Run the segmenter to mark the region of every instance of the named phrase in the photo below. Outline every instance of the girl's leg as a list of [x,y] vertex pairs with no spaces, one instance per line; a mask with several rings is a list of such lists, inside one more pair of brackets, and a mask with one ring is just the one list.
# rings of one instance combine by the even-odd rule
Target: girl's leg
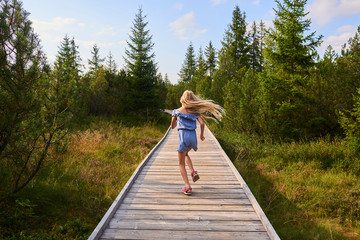
[[190,168],[191,172],[195,171],[194,170],[194,169],[191,158],[190,157],[188,154],[188,152],[192,149],[190,149],[186,152],[185,159],[186,163],[189,168]]
[[187,188],[191,187],[190,186],[186,170],[185,165],[185,157],[187,153],[188,152],[178,152],[179,165],[180,171],[181,174],[186,187]]

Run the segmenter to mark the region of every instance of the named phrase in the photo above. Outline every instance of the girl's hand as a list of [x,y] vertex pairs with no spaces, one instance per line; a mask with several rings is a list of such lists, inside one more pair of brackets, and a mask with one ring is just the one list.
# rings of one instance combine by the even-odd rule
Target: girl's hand
[[205,139],[206,138],[202,135],[200,135],[200,138],[203,142]]

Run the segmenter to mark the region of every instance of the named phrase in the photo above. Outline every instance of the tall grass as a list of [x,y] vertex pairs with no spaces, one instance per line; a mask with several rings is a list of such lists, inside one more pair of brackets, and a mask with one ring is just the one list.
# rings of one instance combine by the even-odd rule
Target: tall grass
[[287,143],[281,142],[273,142],[269,139],[263,139],[234,133],[225,129],[212,127],[216,136],[247,183],[281,238],[282,239],[360,239],[360,161],[358,148],[348,141],[341,139],[322,138],[318,140]]
[[128,180],[138,165],[161,138],[164,134],[169,125],[170,120],[165,116],[165,120],[156,123],[126,122],[95,118],[90,124],[81,127],[81,130],[74,131],[69,138],[67,152],[62,155],[56,156],[57,160],[54,164],[43,169],[31,184],[16,195],[0,201],[0,239],[87,239],[90,234]]

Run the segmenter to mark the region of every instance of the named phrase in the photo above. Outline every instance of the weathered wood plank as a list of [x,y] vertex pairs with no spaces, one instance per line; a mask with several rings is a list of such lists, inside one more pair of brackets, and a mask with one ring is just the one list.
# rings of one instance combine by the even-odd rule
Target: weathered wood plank
[[[178,192],[168,192],[138,193],[134,193],[130,192],[126,195],[131,198],[157,198],[166,199],[173,198],[184,199],[188,199],[188,196],[183,195],[179,194],[179,190]],[[232,199],[243,198],[247,198],[247,195],[244,193],[236,194],[228,193],[218,194],[220,193],[215,193],[211,194],[206,192],[195,192],[191,195],[192,199],[196,198],[197,199]]]
[[[140,180],[138,178],[135,182],[135,183],[152,184],[156,184],[156,185],[169,183],[178,184],[182,184],[184,185],[183,181],[179,179],[180,180],[173,180],[170,182],[167,180],[160,179],[158,180]],[[240,185],[239,182],[230,180],[212,180],[210,181],[206,181],[206,184],[209,185]]]
[[[181,188],[185,185],[182,183],[173,184],[169,183],[160,183],[162,184],[151,183],[151,184],[139,182],[132,186],[135,188],[141,188],[156,189],[160,188],[173,189],[177,191],[181,191]],[[211,185],[198,183],[191,186],[195,192],[198,189],[235,189],[239,188],[240,190],[241,186],[238,184],[229,184],[225,185],[223,184],[213,184]]]
[[269,239],[266,232],[235,232],[213,231],[180,231],[158,230],[155,231],[151,230],[134,230],[112,229],[106,229],[101,239],[170,239],[213,239],[234,239],[251,240],[255,239],[258,240]]
[[153,220],[196,220],[198,221],[203,220],[234,221],[247,221],[260,220],[255,212],[256,211],[248,212],[241,212],[211,211],[207,211],[199,210],[191,212],[192,211],[170,210],[118,210],[115,214],[115,219],[130,220],[144,219]]
[[[212,195],[215,194],[243,194],[244,190],[240,188],[196,188],[196,194]],[[130,189],[129,193],[176,193],[178,197],[179,195],[180,189],[174,188],[167,188],[159,186],[159,188],[151,188],[139,187],[135,186]]]
[[249,200],[247,198],[243,199],[242,198],[232,199],[208,199],[188,198],[182,198],[172,199],[150,198],[132,198],[128,196],[127,196],[123,199],[123,203],[136,203],[157,204],[174,204],[183,205],[210,204],[233,204],[231,205],[240,204],[250,204]]
[[[218,175],[200,175],[199,173],[200,179],[197,183],[199,183],[199,181],[201,181],[205,183],[213,181],[235,181],[237,180],[235,176],[231,175],[224,174]],[[180,174],[174,175],[176,174],[172,175],[167,174],[165,175],[140,175],[138,176],[138,180],[160,180],[167,181],[182,180],[182,178]]]
[[109,224],[109,228],[118,229],[124,229],[131,230],[129,229],[142,230],[166,230],[199,231],[210,231],[245,232],[251,232],[258,231],[265,232],[265,228],[260,221],[212,221],[178,220],[123,220],[113,219]]
[[210,205],[185,205],[163,204],[131,204],[127,204],[123,203],[119,208],[119,210],[143,210],[141,211],[150,210],[154,210],[161,211],[159,210],[168,211],[201,211],[224,212],[254,212],[253,206],[249,204],[235,205],[225,205],[221,204],[215,205],[214,204]]

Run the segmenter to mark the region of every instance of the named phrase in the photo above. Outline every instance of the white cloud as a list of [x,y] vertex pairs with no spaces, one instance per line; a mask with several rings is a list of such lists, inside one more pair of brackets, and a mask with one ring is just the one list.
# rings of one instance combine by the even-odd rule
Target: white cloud
[[85,23],[79,23],[77,24],[81,31],[84,31],[85,29]]
[[181,3],[176,3],[174,6],[174,8],[178,10],[182,10],[183,8],[183,4]]
[[325,39],[324,40],[320,48],[320,55],[324,53],[326,48],[330,45],[331,45],[334,50],[339,54],[341,50],[343,45],[348,42],[349,39],[355,35],[356,29],[354,26],[346,25],[337,29],[334,36],[333,34]]
[[197,37],[202,34],[206,33],[209,30],[205,29],[199,29],[195,22],[195,16],[194,12],[190,12],[182,16],[173,22],[169,24],[170,27],[173,32],[181,39],[186,40],[193,39]]
[[127,44],[127,41],[125,40],[120,41],[118,43],[119,45],[123,45]]
[[212,5],[218,5],[222,3],[224,3],[228,0],[212,0],[210,1],[214,4]]
[[254,0],[252,3],[255,5],[260,5],[260,0]]
[[350,25],[345,25],[341,27],[336,30],[336,33],[349,32],[355,32],[356,30],[356,28],[354,26]]
[[360,0],[315,0],[307,7],[307,11],[309,11],[309,17],[314,20],[316,24],[321,25],[331,22],[333,18],[338,17],[352,15],[360,12]]
[[84,47],[84,48],[91,49],[92,49],[95,44],[100,48],[103,47],[109,47],[114,45],[114,43],[112,42],[101,42],[91,41],[75,40],[76,43]]
[[106,27],[102,28],[98,33],[97,31],[96,35],[108,35],[112,36],[116,35],[116,33],[113,27]]
[[[274,24],[272,20],[263,20],[264,24],[266,29],[272,28],[273,29],[274,28]],[[258,20],[257,24],[259,25],[260,23]]]
[[65,18],[58,17],[54,18],[50,21],[49,22],[45,21],[32,20],[34,29],[38,31],[55,30],[57,30],[63,28],[64,26],[73,24],[76,20],[73,18]]

